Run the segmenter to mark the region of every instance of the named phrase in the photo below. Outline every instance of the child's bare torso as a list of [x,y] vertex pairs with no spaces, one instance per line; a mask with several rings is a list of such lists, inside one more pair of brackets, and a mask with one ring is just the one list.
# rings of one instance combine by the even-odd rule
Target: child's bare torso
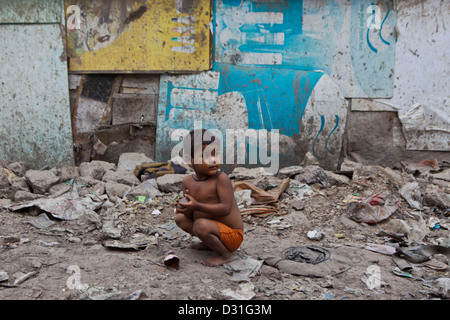
[[[218,174],[224,174],[220,172],[203,181],[195,181],[192,175],[185,180],[185,185],[188,190],[190,195],[198,202],[208,204],[216,204],[220,202],[217,192]],[[229,215],[222,216],[214,215],[214,213],[208,213],[197,210],[193,212],[193,219],[196,220],[200,218],[204,218],[214,220],[222,223],[234,229],[243,229],[243,224],[239,208],[234,200]]]

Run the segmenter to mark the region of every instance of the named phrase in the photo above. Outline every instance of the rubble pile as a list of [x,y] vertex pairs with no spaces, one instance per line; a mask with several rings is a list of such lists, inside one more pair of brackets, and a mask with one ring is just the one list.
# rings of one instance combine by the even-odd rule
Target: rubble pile
[[[345,247],[358,248],[391,257],[393,274],[399,277],[421,279],[424,297],[449,298],[450,214],[450,163],[433,161],[406,164],[401,162],[396,168],[360,164],[345,160],[339,172],[326,171],[315,163],[281,168],[276,175],[268,173],[262,168],[237,168],[229,175],[235,188],[235,195],[245,223],[246,240],[242,255],[246,254],[244,261],[252,261],[252,275],[232,275],[239,281],[251,281],[252,287],[250,298],[301,298],[300,293],[308,293],[303,281],[289,278],[289,285],[280,286],[257,279],[272,272],[286,275],[325,278],[332,282],[358,262],[350,257],[339,259],[342,254],[338,249]],[[41,246],[61,246],[65,242],[87,246],[98,244],[110,249],[139,250],[165,244],[171,247],[186,247],[183,243],[192,238],[174,225],[174,206],[177,198],[181,196],[181,180],[192,171],[186,164],[174,162],[182,170],[177,173],[157,171],[154,178],[144,175],[136,176],[136,169],[143,162],[133,162],[137,154],[123,154],[119,165],[102,161],[85,162],[78,165],[39,170],[28,169],[24,163],[0,161],[0,221],[9,215],[18,215],[26,219],[36,233],[55,236],[57,241],[40,241]],[[0,266],[0,287],[14,287],[37,275],[35,270],[10,278],[11,271],[3,262]],[[3,229],[0,238],[4,254],[25,242],[22,237]],[[361,274],[359,282],[365,284],[367,290],[382,293],[387,290],[382,281],[374,285],[369,274]],[[315,263],[292,261],[287,256],[284,244],[291,244],[290,254],[314,255]],[[250,242],[267,237],[274,246],[269,249]],[[344,287],[347,296],[364,297],[349,287]],[[96,288],[89,293],[86,288],[78,298],[90,298]],[[269,255],[274,252],[282,255],[283,263]],[[314,290],[330,290],[332,284]],[[309,245],[308,249],[298,247],[299,243]],[[322,291],[322,297],[336,297]],[[365,270],[374,261],[363,264]],[[135,299],[142,295],[131,294]],[[219,292],[234,292],[227,289]],[[256,263],[254,259],[267,263]]]

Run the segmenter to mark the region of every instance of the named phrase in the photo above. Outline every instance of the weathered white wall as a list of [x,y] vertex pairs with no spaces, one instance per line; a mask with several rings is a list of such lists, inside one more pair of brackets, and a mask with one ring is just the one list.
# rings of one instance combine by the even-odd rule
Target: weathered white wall
[[407,150],[417,150],[450,151],[450,85],[449,81],[450,67],[450,1],[442,0],[425,0],[405,1],[400,0],[397,4],[397,25],[396,29],[398,37],[396,45],[394,86],[392,98],[369,101],[360,99],[352,101],[352,111],[397,111],[405,137]]
[[31,168],[69,164],[73,164],[73,148],[68,89],[68,82],[64,27],[61,23],[62,10],[62,2],[53,0],[37,1],[22,1],[2,0],[0,6],[0,157],[10,161],[23,161]]

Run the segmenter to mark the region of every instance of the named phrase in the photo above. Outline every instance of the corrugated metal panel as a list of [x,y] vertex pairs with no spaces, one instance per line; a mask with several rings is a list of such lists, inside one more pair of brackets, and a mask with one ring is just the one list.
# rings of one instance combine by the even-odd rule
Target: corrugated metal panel
[[64,31],[62,26],[57,24],[29,24],[25,25],[0,25],[0,157],[12,161],[25,161],[30,167],[37,168],[47,165],[52,166],[67,164],[73,164],[73,149],[68,88],[67,65],[64,44]]
[[0,24],[30,23],[60,23],[62,15],[62,0],[0,0]]
[[[68,35],[68,49],[70,61],[69,70],[75,72],[119,72],[123,73],[142,72],[160,72],[171,71],[176,72],[185,71],[190,72],[210,69],[211,65],[210,30],[209,25],[211,17],[211,0],[123,0],[119,1],[87,0],[65,0],[66,8],[71,5],[76,5],[80,10],[79,14],[80,20],[79,29],[74,28]],[[76,21],[78,14],[74,11],[66,17],[72,22]]]

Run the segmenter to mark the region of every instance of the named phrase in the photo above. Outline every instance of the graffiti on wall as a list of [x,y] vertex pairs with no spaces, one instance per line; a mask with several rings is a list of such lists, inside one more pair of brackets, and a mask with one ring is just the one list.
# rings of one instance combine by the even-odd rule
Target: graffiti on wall
[[[348,1],[338,0],[322,2],[309,0],[297,1],[215,0],[214,5],[214,65],[212,70],[195,76],[162,76],[161,80],[157,136],[159,140],[155,156],[161,160],[170,158],[170,149],[176,142],[171,140],[171,133],[178,128],[193,129],[193,122],[200,120],[208,128],[218,128],[222,131],[236,127],[260,130],[278,130],[280,135],[280,162],[287,164],[299,163],[306,152],[311,152],[325,167],[332,168],[337,164],[342,144],[342,136],[345,128],[347,108],[345,97],[361,96],[366,97],[389,96],[392,92],[393,53],[394,41],[385,32],[392,24],[394,13],[385,14],[378,25],[378,13],[382,14],[391,2],[385,1],[372,2],[364,0],[353,0],[350,6]],[[369,42],[359,43],[361,30],[369,30]],[[366,23],[376,11],[372,23]],[[378,32],[378,39],[373,38],[373,32]]]
[[[177,129],[193,130],[196,121],[200,121],[205,129],[217,129],[224,133],[230,129],[277,131],[280,143],[279,149],[280,164],[292,163],[301,153],[311,152],[320,160],[330,163],[336,162],[339,154],[347,109],[344,99],[339,95],[339,91],[327,75],[321,72],[263,67],[243,67],[217,63],[214,70],[194,75],[175,76],[162,75],[160,88],[156,154],[158,159],[170,159],[172,150],[179,141],[172,136]],[[226,145],[235,141],[224,141]]]
[[211,14],[210,0],[191,1],[187,0],[118,0],[111,1],[95,0],[65,0],[68,50],[69,60],[69,70],[75,72],[132,72],[185,71],[190,72],[211,69],[210,33],[209,23]]
[[395,30],[396,16],[392,0],[352,0],[350,6],[348,1],[339,0],[321,1],[306,0],[264,1],[216,0],[214,15],[216,21],[215,40],[215,61],[245,66],[260,65],[275,65],[280,67],[305,70],[321,70],[331,76],[347,97],[387,98],[392,96],[392,90],[395,49]]
[[[332,1],[327,1],[326,7],[317,3],[317,7],[307,7],[303,1],[274,1],[270,2],[256,1],[245,1],[217,0],[214,13],[216,20],[216,38],[215,47],[216,61],[239,65],[274,65],[303,70],[322,70],[330,73],[333,56],[334,40],[341,30],[343,18],[342,8]],[[308,21],[316,21],[309,24]]]
[[393,93],[394,64],[395,60],[395,44],[397,36],[395,31],[396,17],[396,13],[394,9],[393,1],[384,0],[374,1],[359,0],[357,1],[352,1],[350,23],[350,51],[355,83],[360,89],[350,96],[353,97],[384,98],[391,98]]

